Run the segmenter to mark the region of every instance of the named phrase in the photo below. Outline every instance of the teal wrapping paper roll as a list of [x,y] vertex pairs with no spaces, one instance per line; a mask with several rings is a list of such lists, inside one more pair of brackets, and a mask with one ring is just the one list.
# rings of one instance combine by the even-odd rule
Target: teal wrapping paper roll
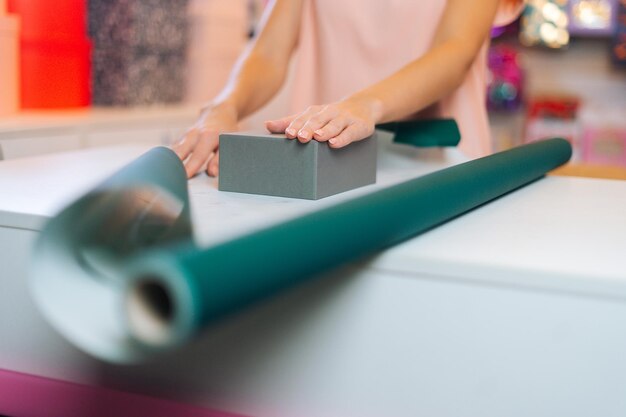
[[[164,148],[156,148],[123,169],[102,185],[70,206],[49,222],[36,245],[31,283],[36,301],[52,324],[79,347],[103,359],[116,362],[135,362],[183,344],[203,328],[224,317],[329,270],[408,239],[540,178],[549,171],[568,161],[571,155],[571,145],[563,139],[549,139],[458,165],[335,205],[257,232],[206,248],[200,248],[193,243],[187,205],[184,171],[172,152]],[[293,248],[317,248],[305,255]]]

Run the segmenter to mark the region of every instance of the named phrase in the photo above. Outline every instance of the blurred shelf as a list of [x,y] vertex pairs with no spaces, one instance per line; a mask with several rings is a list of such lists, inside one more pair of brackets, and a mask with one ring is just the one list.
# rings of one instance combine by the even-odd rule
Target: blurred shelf
[[95,127],[123,127],[144,126],[148,124],[155,126],[171,125],[173,123],[192,123],[198,115],[198,106],[150,106],[148,107],[107,108],[92,108],[72,110],[54,110],[24,111],[13,115],[0,118],[0,139],[8,139],[26,135],[43,130],[76,129]]
[[121,144],[138,143],[157,145],[168,145],[183,134],[195,121],[199,110],[199,106],[173,106],[161,107],[152,106],[148,107],[118,108],[95,108],[75,110],[26,111],[9,117],[0,118],[0,159],[10,159],[78,149]]
[[[525,79],[524,97],[525,101],[535,98],[549,96],[574,96],[580,99],[581,105],[577,120],[580,130],[573,162],[555,171],[553,175],[562,175],[601,178],[626,179],[626,166],[599,165],[584,160],[581,143],[586,129],[599,130],[606,128],[626,130],[626,112],[626,70],[613,66],[609,54],[609,40],[602,38],[574,38],[568,47],[562,50],[552,50],[540,47],[522,47],[515,37],[494,40],[494,44],[503,43],[516,46],[520,53],[521,64],[524,69]],[[522,108],[514,112],[493,112],[489,114],[494,150],[503,150],[526,142],[525,132],[526,126],[526,109]]]

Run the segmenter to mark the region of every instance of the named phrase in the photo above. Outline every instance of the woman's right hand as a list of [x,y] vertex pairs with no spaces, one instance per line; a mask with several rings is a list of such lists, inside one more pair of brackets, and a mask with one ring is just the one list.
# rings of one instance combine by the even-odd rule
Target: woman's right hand
[[237,130],[237,113],[236,108],[228,103],[222,103],[218,104],[210,104],[203,109],[200,116],[197,121],[172,147],[174,151],[184,163],[188,179],[199,173],[206,165],[206,171],[209,176],[217,176],[219,169],[219,155],[218,151],[219,139],[219,134],[226,132],[232,132]]

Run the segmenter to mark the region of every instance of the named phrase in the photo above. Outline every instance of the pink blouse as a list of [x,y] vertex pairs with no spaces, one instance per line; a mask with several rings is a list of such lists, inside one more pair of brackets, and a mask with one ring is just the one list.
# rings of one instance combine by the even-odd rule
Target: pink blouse
[[[381,80],[427,52],[430,46],[446,5],[446,0],[305,0],[299,42],[298,60],[291,107],[294,114],[311,105],[334,102]],[[428,117],[451,117],[457,120],[462,136],[460,147],[468,156],[477,157],[491,153],[491,141],[485,102],[487,77],[486,54],[489,42],[485,42],[461,86],[447,97],[428,109]],[[522,2],[501,6],[495,21],[496,26],[508,23],[515,19],[521,10]]]

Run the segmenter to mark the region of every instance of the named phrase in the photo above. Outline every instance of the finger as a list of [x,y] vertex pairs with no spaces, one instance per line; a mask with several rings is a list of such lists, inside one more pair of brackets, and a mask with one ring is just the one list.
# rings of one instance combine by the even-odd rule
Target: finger
[[267,130],[271,133],[284,133],[289,124],[297,117],[297,113],[280,119],[267,121],[265,122],[265,126]]
[[299,139],[310,141],[314,136],[314,132],[321,128],[331,121],[333,118],[338,116],[338,112],[333,108],[328,108],[328,107],[323,110],[312,116],[308,119],[299,131],[298,134]]
[[355,124],[352,124],[347,127],[338,135],[330,139],[329,140],[329,145],[333,148],[340,148],[345,146],[355,141],[361,140],[368,136],[366,130],[362,128]]
[[321,142],[326,141],[340,134],[349,124],[346,118],[336,118],[331,120],[324,126],[316,130],[315,130],[313,138]]
[[198,141],[190,157],[186,162],[185,167],[188,178],[190,178],[196,174],[208,160],[211,154],[217,146],[218,133],[213,131],[207,131],[200,133]]
[[298,138],[299,141],[305,143],[311,139],[301,138],[297,134],[309,118],[316,114],[320,111],[320,106],[311,106],[305,111],[297,116],[290,124],[285,131],[286,136],[290,138]]
[[219,151],[216,151],[216,152],[213,157],[209,160],[209,162],[207,166],[207,174],[212,177],[217,177],[219,172]]
[[193,150],[197,142],[199,135],[197,128],[193,128],[184,133],[183,135],[176,144],[172,145],[171,148],[183,162],[188,157]]

